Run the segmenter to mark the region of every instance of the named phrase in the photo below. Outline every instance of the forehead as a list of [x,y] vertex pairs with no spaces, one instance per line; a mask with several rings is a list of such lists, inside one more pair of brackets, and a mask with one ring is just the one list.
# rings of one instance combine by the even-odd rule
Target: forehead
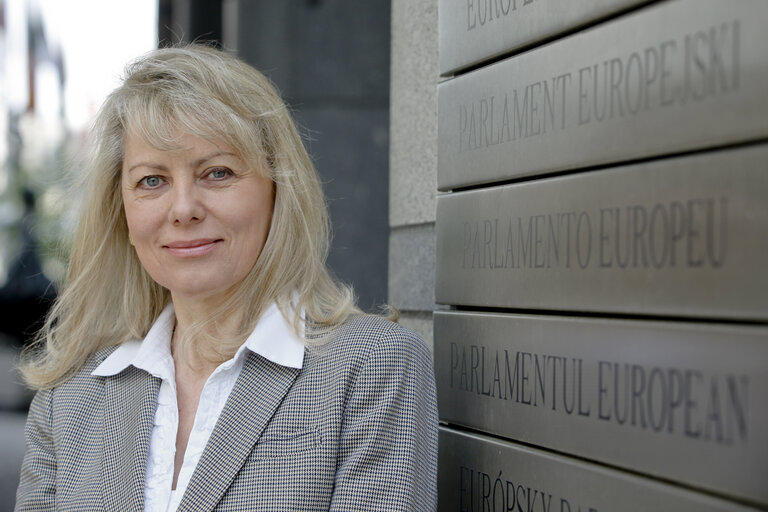
[[206,104],[199,105],[197,110],[180,106],[159,105],[152,101],[148,102],[138,98],[131,98],[121,107],[120,123],[124,147],[127,136],[142,138],[151,146],[158,150],[171,151],[185,149],[188,145],[185,137],[196,136],[217,146],[232,149],[243,161],[254,162],[258,166],[267,161],[266,155],[271,153],[264,144],[263,135],[265,131],[260,121],[253,120],[248,121],[228,111],[225,115],[215,110],[206,109]]
[[171,138],[159,141],[151,140],[134,131],[126,131],[123,137],[123,166],[132,165],[135,161],[149,158],[160,159],[193,159],[208,156],[226,156],[240,159],[240,155],[236,148],[221,140],[208,138],[185,132],[179,131]]

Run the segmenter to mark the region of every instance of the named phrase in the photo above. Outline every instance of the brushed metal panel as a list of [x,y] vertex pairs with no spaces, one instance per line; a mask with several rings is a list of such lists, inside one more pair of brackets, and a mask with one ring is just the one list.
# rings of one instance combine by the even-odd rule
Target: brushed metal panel
[[435,312],[434,351],[440,421],[457,424],[562,452],[767,505],[768,499],[768,327],[533,316]]
[[483,60],[515,50],[628,8],[648,3],[652,0],[583,0],[567,2],[548,0],[439,0],[439,61],[441,74],[445,75]]
[[768,319],[768,236],[768,146],[760,145],[503,186],[439,196],[437,208],[436,302],[458,305],[764,320]]
[[709,511],[714,512],[755,510],[749,507],[655,481],[517,445],[494,440],[481,436],[457,432],[442,428],[440,432],[438,487],[440,511],[483,512],[518,511],[539,512],[642,512],[651,510],[657,512]]
[[763,0],[680,0],[654,5],[612,22],[442,83],[438,87],[438,189],[445,190],[469,185],[622,161],[768,137],[768,35],[764,24],[768,16],[768,3]]

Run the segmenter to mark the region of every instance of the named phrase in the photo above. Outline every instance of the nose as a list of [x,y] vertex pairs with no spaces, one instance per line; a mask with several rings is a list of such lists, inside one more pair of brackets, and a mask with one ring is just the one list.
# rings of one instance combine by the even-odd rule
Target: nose
[[169,223],[176,225],[183,225],[195,223],[202,221],[205,217],[205,208],[198,191],[193,182],[184,180],[173,184],[170,196],[171,202],[169,210]]

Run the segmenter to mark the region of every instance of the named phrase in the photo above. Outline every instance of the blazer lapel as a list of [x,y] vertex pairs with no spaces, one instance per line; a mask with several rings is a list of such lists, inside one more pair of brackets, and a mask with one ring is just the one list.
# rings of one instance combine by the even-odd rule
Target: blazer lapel
[[161,381],[145,371],[130,367],[118,375],[105,378],[105,410],[104,439],[102,466],[102,486],[106,510],[143,510],[146,466],[158,392]]
[[245,462],[269,421],[282,402],[299,373],[299,369],[281,366],[253,353],[249,353],[243,368],[219,418],[186,490],[178,510],[200,511],[213,509],[226,491]]

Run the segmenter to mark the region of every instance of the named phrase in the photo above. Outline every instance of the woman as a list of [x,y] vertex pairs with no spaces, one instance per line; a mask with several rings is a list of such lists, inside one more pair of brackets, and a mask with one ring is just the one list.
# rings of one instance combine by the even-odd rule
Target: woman
[[38,348],[21,365],[26,379],[38,392],[30,409],[26,432],[27,449],[17,496],[17,510],[430,510],[435,508],[437,418],[430,354],[418,336],[385,319],[362,314],[354,305],[351,292],[331,278],[324,264],[328,242],[327,216],[318,179],[284,104],[263,75],[234,58],[204,46],[157,50],[130,66],[124,83],[104,102],[93,131],[95,143],[86,166],[85,196],[65,286],[38,339]]

